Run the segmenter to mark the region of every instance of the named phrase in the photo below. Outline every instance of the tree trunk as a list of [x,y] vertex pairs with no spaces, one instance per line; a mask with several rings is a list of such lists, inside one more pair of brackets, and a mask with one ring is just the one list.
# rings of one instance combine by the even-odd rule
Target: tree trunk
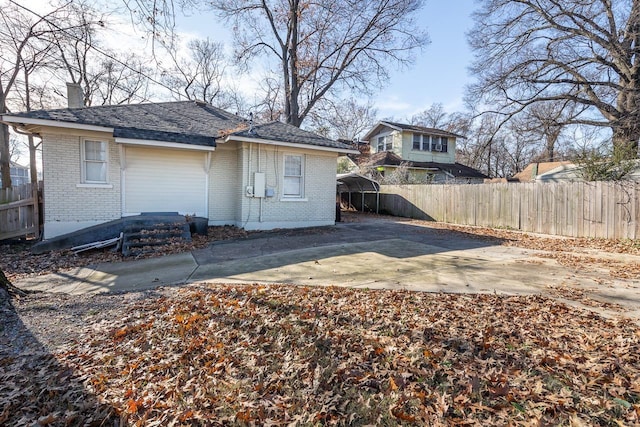
[[6,291],[9,295],[13,297],[18,296],[26,296],[26,293],[13,285],[7,278],[1,268],[0,271],[0,289]]
[[551,162],[555,162],[555,146],[557,141],[560,134],[560,128],[551,128],[546,131],[546,147],[547,161]]
[[38,182],[37,167],[36,151],[36,147],[33,136],[29,134],[28,139],[29,146],[30,166],[30,181],[34,184]]
[[9,130],[7,125],[3,123],[0,123],[0,170],[2,181],[2,188],[8,188],[12,186],[10,174],[10,161],[9,138]]
[[640,139],[640,127],[632,121],[627,121],[627,123],[613,127],[613,154],[615,159],[620,160],[628,160],[638,158],[638,142]]

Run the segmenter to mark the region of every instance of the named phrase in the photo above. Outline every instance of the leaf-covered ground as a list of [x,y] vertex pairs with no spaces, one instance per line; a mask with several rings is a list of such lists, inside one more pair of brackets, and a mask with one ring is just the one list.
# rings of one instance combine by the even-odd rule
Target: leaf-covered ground
[[[90,301],[101,310],[95,313],[84,312],[82,298],[65,296],[56,307],[47,308],[47,321],[29,316],[30,310],[41,310],[46,301],[35,295],[15,304],[34,334],[38,324],[50,326],[56,318],[78,330],[71,344],[55,346],[55,372],[48,371],[50,365],[28,371],[33,378],[59,378],[63,371],[71,381],[84,380],[85,395],[95,397],[100,409],[112,408],[108,420],[134,425],[619,425],[640,425],[640,328],[630,321],[606,319],[541,296],[460,295],[286,286],[200,284],[125,296],[93,296]],[[80,408],[68,398],[62,406],[49,403],[50,413],[20,409],[7,393],[7,368],[15,359],[0,366],[0,410],[9,426],[17,414],[64,426],[65,413],[93,416],[100,411]],[[64,399],[64,392],[41,392],[33,400]],[[21,395],[19,402],[30,402],[29,396]]]

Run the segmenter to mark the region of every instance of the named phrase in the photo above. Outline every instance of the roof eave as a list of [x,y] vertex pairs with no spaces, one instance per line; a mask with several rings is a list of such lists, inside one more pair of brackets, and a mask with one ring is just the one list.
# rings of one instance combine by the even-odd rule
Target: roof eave
[[345,149],[334,147],[323,146],[301,143],[296,143],[259,138],[255,138],[233,135],[229,135],[218,141],[224,143],[232,141],[255,143],[288,147],[295,148],[316,150],[348,154],[360,154],[359,150],[349,149]]
[[366,134],[361,138],[365,141],[368,141],[371,136],[375,133],[379,126],[386,126],[391,128],[395,130],[401,131],[402,129],[396,126],[384,121],[380,121]]
[[131,138],[125,138],[117,137],[113,139],[116,143],[126,145],[131,145],[148,146],[166,148],[171,148],[187,150],[206,151],[215,151],[216,147],[215,146],[211,146],[195,144],[190,144],[178,142],[172,142],[157,140],[151,140]]
[[114,128],[110,127],[80,123],[43,119],[37,119],[25,117],[6,115],[0,116],[0,121],[7,124],[19,126],[25,129],[27,125],[64,128],[67,129],[71,129],[92,131],[113,133]]

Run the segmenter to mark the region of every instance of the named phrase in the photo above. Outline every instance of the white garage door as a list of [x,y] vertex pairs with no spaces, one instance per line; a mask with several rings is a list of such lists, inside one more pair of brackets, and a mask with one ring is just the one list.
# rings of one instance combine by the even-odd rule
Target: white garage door
[[128,146],[125,148],[126,166],[124,177],[124,205],[125,215],[131,215],[146,212],[176,212],[199,216],[206,216],[206,180],[205,165],[206,153],[198,151],[144,148]]

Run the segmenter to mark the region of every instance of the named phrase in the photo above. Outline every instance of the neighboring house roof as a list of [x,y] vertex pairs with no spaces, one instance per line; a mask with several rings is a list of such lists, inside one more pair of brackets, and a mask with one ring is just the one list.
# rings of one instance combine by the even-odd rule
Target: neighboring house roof
[[440,170],[446,172],[455,177],[476,178],[483,179],[488,177],[477,170],[459,163],[452,163],[424,162],[406,161],[396,154],[389,151],[372,154],[368,162],[363,165],[366,167],[389,166],[397,167],[403,164],[410,168],[433,170],[433,171]]
[[24,169],[29,169],[29,166],[24,166],[12,161],[10,161],[10,166],[11,168]]
[[530,182],[535,181],[538,176],[546,173],[556,168],[567,165],[572,163],[568,161],[559,161],[557,162],[539,162],[531,163],[524,169],[520,172],[514,175],[509,181]]
[[361,163],[363,159],[367,159],[370,154],[371,149],[370,145],[368,141],[358,141],[354,140],[338,139],[338,142],[349,145],[352,149],[357,150],[357,153],[355,152],[348,154],[349,159],[357,165]]
[[[563,164],[538,175],[535,181],[542,182],[554,182],[577,181],[583,181],[584,179],[582,175],[582,166],[569,162],[561,162]],[[640,160],[634,160],[635,166],[625,177],[624,180],[635,181],[640,181]]]
[[162,141],[215,147],[217,139],[236,136],[345,150],[348,146],[283,123],[277,122],[255,125],[249,134],[249,123],[243,118],[200,101],[180,101],[172,102],[69,108],[50,110],[40,110],[6,115],[2,117],[3,121],[14,123],[35,124],[55,126],[55,123],[63,124],[67,127],[82,125],[96,126],[113,132],[114,138],[122,138],[155,141]]
[[439,129],[415,125],[405,124],[395,122],[385,121],[380,121],[377,125],[372,128],[364,137],[363,139],[368,139],[372,136],[377,133],[380,127],[388,127],[400,131],[409,131],[414,133],[418,133],[439,136],[443,136],[455,138],[465,138],[464,136],[443,130]]

